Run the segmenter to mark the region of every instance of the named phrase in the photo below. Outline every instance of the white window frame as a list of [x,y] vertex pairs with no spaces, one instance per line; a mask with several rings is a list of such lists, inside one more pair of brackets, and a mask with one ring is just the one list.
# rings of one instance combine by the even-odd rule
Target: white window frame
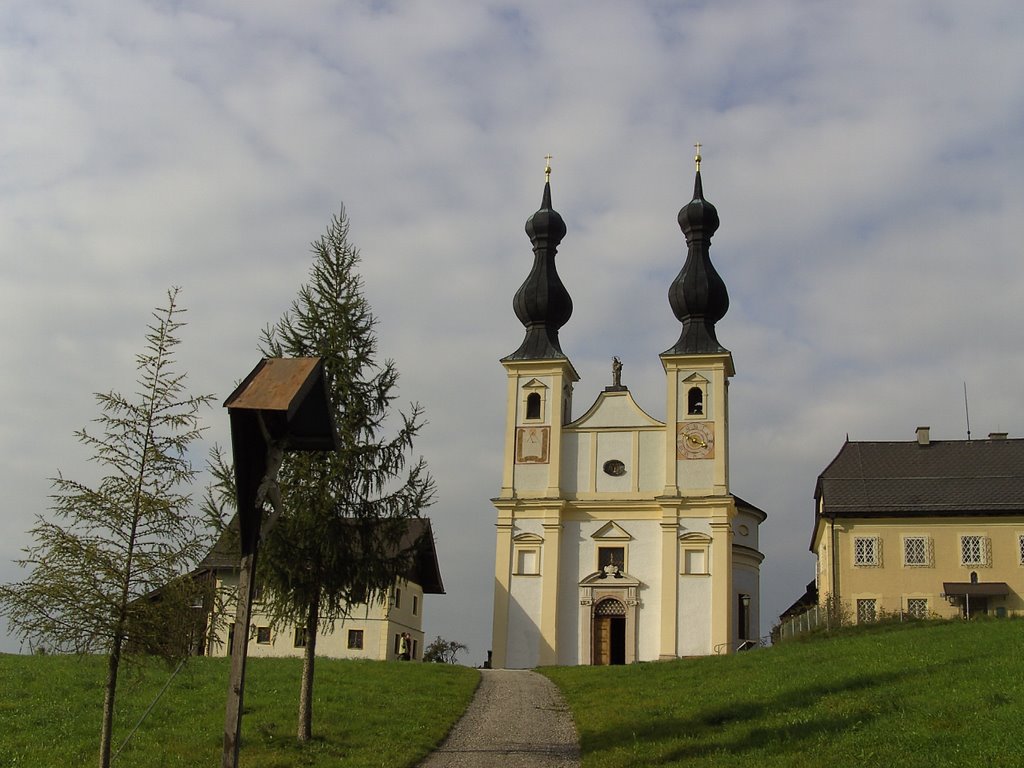
[[[962,534],[959,536],[960,558],[960,566],[974,568],[991,566],[991,551],[990,540],[988,536],[981,534]],[[966,548],[968,540],[977,540],[977,559],[968,559]]]
[[[855,598],[855,608],[857,624],[875,622],[878,618],[878,599],[874,597]],[[870,602],[870,617],[862,617],[863,613],[866,613],[868,606]]]
[[[926,535],[912,534],[903,536],[903,563],[904,567],[916,568],[925,567],[929,567],[933,566],[931,537]],[[911,562],[908,556],[908,544],[913,541],[921,541],[921,562]]]
[[881,538],[877,535],[855,535],[852,542],[853,554],[853,566],[861,568],[876,568],[882,566],[881,545]]
[[[928,598],[924,597],[906,597],[907,614],[915,618],[923,619],[928,617],[930,611]],[[923,610],[916,611],[911,608],[911,603],[921,603]]]

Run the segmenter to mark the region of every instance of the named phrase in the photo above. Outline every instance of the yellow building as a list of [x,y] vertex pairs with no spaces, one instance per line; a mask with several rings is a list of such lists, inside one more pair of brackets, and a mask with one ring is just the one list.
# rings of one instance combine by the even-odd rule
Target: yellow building
[[[425,594],[444,594],[429,519],[411,519],[398,547],[403,550],[415,546],[417,553],[410,571],[397,581],[384,601],[351,605],[346,616],[331,628],[321,623],[316,645],[317,655],[322,657],[398,660],[402,633],[408,634],[411,640],[408,650],[412,661],[421,659],[424,648],[423,619]],[[197,649],[201,655],[230,655],[237,593],[239,555],[235,536],[225,533],[198,567],[193,576],[212,581],[216,598],[207,604],[206,618],[199,633],[204,639]],[[262,605],[258,589],[254,602],[248,649],[248,657],[269,656],[274,657],[303,656],[306,641],[305,628],[300,626],[274,627]]]
[[824,607],[830,598],[843,606],[851,619],[861,623],[888,614],[949,617],[988,614],[1000,616],[1024,611],[1024,440],[1008,440],[1005,433],[992,433],[987,440],[932,441],[928,427],[919,427],[914,442],[847,442],[817,480],[815,524],[810,548],[817,558],[818,603]]
[[492,500],[497,512],[492,664],[497,667],[623,663],[729,652],[757,640],[759,621],[759,526],[766,514],[732,494],[729,482],[728,380],[734,373],[732,354],[717,341],[715,326],[729,308],[726,287],[708,257],[711,237],[719,225],[717,210],[704,199],[698,164],[694,196],[678,215],[689,248],[683,268],[669,289],[669,303],[682,327],[677,343],[660,355],[665,377],[665,419],[654,418],[639,406],[622,380],[622,363],[615,357],[610,382],[581,416],[572,416],[573,391],[580,377],[560,346],[558,332],[571,316],[572,302],[555,269],[554,254],[567,229],[560,215],[552,208],[550,181],[545,184],[541,207],[525,224],[534,249],[533,268],[513,300],[514,311],[527,331],[519,349],[501,360],[508,378],[503,478],[499,495]]

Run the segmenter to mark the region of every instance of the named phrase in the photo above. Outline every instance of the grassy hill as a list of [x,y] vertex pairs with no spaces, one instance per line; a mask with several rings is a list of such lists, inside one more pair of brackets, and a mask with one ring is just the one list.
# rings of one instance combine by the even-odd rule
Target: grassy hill
[[[413,766],[439,742],[468,705],[479,679],[477,670],[449,665],[318,660],[312,743],[300,748],[295,738],[301,659],[251,659],[247,666],[241,764],[249,768]],[[0,767],[65,768],[97,764],[105,660],[97,657],[0,655]],[[188,661],[121,755],[112,763],[117,768],[194,767],[219,765],[230,659],[196,658]],[[119,690],[113,746],[118,748],[169,678],[172,669],[151,663],[134,674],[123,675]]]
[[[543,670],[565,693],[579,728],[585,768],[669,766],[852,767],[1024,766],[1024,620],[913,623],[846,630],[838,636],[800,641],[740,655],[618,667],[551,668]],[[469,703],[479,675],[475,670],[454,666],[340,661],[319,661],[313,744],[300,748],[294,740],[300,660],[250,659],[247,680],[242,762],[247,768],[413,766],[439,741]],[[95,764],[100,716],[103,662],[102,658],[0,656],[0,766],[64,767]],[[193,659],[185,666],[114,766],[193,766],[218,764],[228,672],[227,659]],[[114,741],[118,746],[169,677],[169,670],[154,664],[123,680]]]
[[850,629],[834,637],[810,639],[730,657],[706,658],[612,668],[575,667],[542,670],[563,689],[580,731],[584,768],[655,766],[755,766],[759,768],[813,766],[897,766],[903,768],[950,766],[1024,766],[1024,620],[925,622]]

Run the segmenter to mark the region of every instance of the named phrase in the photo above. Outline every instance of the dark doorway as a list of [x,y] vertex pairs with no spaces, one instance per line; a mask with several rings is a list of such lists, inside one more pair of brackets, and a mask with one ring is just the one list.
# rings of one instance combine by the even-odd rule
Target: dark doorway
[[616,599],[607,599],[602,601],[596,607],[592,630],[592,640],[593,646],[592,665],[621,665],[626,663],[626,627],[625,606]]

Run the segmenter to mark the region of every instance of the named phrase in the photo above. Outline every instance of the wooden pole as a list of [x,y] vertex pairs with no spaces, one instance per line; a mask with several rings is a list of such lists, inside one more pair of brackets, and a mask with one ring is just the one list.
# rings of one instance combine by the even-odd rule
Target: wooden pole
[[222,768],[237,768],[240,746],[246,658],[255,579],[256,547],[252,553],[241,557],[238,590],[239,599],[236,609],[232,649],[232,656],[223,739]]

